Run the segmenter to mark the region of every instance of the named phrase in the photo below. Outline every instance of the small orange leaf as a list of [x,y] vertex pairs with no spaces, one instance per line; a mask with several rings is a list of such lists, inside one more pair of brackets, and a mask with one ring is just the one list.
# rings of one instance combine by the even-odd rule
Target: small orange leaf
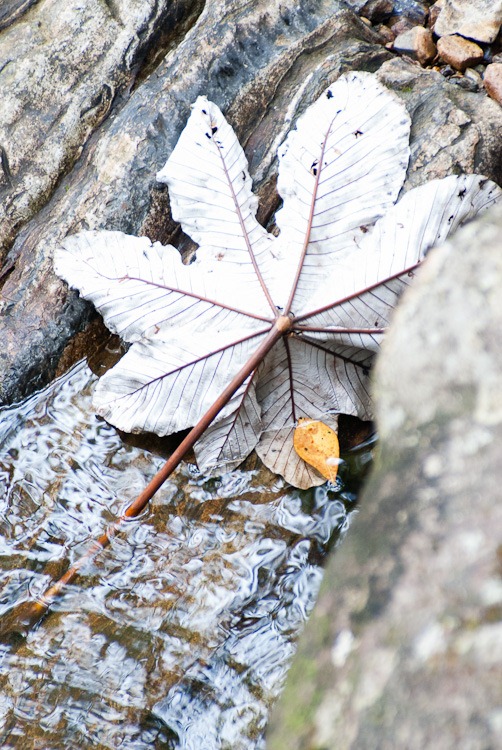
[[339,444],[337,434],[328,426],[322,422],[300,417],[294,433],[293,443],[296,453],[307,463],[312,466],[323,476],[333,482],[336,478],[339,460]]

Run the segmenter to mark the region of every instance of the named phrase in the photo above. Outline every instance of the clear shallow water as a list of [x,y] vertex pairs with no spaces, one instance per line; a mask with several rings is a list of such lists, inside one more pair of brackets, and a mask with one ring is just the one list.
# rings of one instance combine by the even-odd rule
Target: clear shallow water
[[[183,748],[197,750],[261,748],[269,708],[278,695],[300,631],[314,603],[322,575],[322,559],[347,525],[355,497],[340,479],[336,488],[297,491],[250,460],[246,468],[209,481],[198,474],[194,466],[186,463],[161,490],[140,519],[132,520],[54,605],[50,615],[18,645],[0,645],[0,746],[4,748]],[[16,407],[0,411],[0,616],[18,603],[41,594],[143,488],[163,463],[162,457],[124,442],[114,429],[93,415],[89,402],[95,377],[82,362],[56,383]],[[371,444],[351,457],[352,471],[359,472],[371,458]]]

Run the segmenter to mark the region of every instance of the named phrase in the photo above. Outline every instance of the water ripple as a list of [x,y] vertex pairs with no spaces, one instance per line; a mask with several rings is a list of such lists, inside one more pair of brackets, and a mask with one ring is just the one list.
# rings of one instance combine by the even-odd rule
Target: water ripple
[[[322,577],[321,558],[347,524],[354,495],[342,481],[306,492],[294,490],[261,466],[232,472],[218,479],[205,478],[191,464],[184,464],[161,490],[141,519],[132,520],[55,605],[52,614],[16,648],[0,647],[0,746],[25,749],[46,747],[163,748],[256,750],[263,747],[263,735],[269,708],[278,695],[300,631],[313,606]],[[95,378],[82,362],[57,382],[21,404],[0,412],[0,614],[30,597],[37,597],[139,492],[163,463],[161,456],[125,443],[114,429],[92,414],[91,396]],[[363,465],[371,454],[371,448],[355,459]]]

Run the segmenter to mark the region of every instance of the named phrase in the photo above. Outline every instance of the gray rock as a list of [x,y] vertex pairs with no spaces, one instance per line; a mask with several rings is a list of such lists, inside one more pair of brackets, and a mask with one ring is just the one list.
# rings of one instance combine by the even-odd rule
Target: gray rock
[[368,18],[376,23],[391,16],[401,16],[413,24],[424,24],[426,20],[430,2],[426,0],[422,2],[419,0],[346,0],[347,5],[358,14]]
[[477,94],[464,91],[453,85],[438,72],[419,68],[411,62],[398,58],[384,63],[378,73],[382,82],[402,97],[413,119],[411,142],[411,159],[405,189],[419,185],[429,180],[443,177],[449,174],[475,172],[486,175],[500,184],[502,180],[500,160],[500,140],[502,128],[499,106],[482,93]]
[[0,262],[10,246],[19,228],[31,218],[50,196],[59,180],[72,169],[90,135],[109,114],[113,101],[122,98],[133,83],[149,49],[159,46],[159,29],[164,27],[165,45],[181,34],[185,20],[194,18],[203,5],[199,0],[184,0],[175,4],[162,0],[131,0],[126,3],[104,3],[97,0],[82,3],[77,0],[68,0],[62,5],[47,3],[36,4],[28,14],[19,18],[20,11],[27,9],[28,3],[9,3],[10,15],[4,15],[4,22],[18,20],[3,31],[0,38],[0,88],[2,92],[2,105],[0,109],[0,145],[2,149],[2,168],[0,172]]
[[367,18],[374,23],[377,23],[389,17],[393,10],[394,0],[347,0],[347,4],[353,11],[359,15]]
[[436,21],[434,30],[439,36],[455,34],[457,33],[469,38],[488,43],[494,41],[498,34],[502,23],[502,0],[445,0],[442,9]]
[[359,11],[359,15],[366,17],[374,23],[380,22],[388,18],[392,12],[393,8],[393,0],[367,0]]
[[405,17],[416,24],[424,25],[427,17],[429,2],[421,2],[417,0],[394,0],[393,13],[395,15],[400,15]]
[[502,665],[502,594],[500,540],[502,525],[500,442],[502,438],[502,345],[499,338],[502,325],[502,209],[501,205],[459,232],[449,244],[432,251],[416,282],[402,301],[378,363],[375,390],[381,444],[375,468],[361,500],[359,512],[347,536],[328,567],[318,603],[304,633],[278,709],[272,719],[267,748],[361,750],[424,750],[485,750],[501,746],[500,676]]
[[[155,183],[155,174],[168,157],[187,118],[190,105],[202,92],[215,101],[227,113],[249,155],[252,175],[264,199],[264,218],[278,205],[273,187],[275,152],[295,116],[334,79],[349,67],[375,70],[388,55],[377,33],[366,27],[344,4],[335,0],[299,4],[294,0],[272,5],[264,0],[251,4],[245,0],[211,0],[198,18],[194,11],[165,38],[160,33],[159,9],[145,21],[144,34],[153,33],[152,46],[143,67],[135,69],[135,86],[131,71],[138,56],[115,47],[115,38],[124,34],[120,21],[105,13],[107,5],[102,3],[96,18],[101,19],[100,41],[94,41],[95,21],[88,18],[89,47],[96,43],[110,66],[105,69],[97,51],[77,64],[77,41],[68,42],[69,28],[77,26],[90,9],[81,10],[81,3],[66,4],[64,13],[54,4],[39,6],[42,13],[50,7],[55,16],[39,28],[34,6],[25,25],[24,54],[17,50],[25,72],[52,66],[61,82],[70,63],[78,66],[67,89],[61,84],[56,112],[56,96],[45,95],[41,79],[36,104],[41,114],[32,121],[27,113],[35,106],[29,85],[24,95],[14,84],[23,77],[14,62],[3,69],[12,76],[20,110],[19,141],[22,122],[29,142],[21,162],[14,161],[14,148],[8,139],[0,142],[6,152],[11,174],[4,241],[8,247],[14,230],[18,234],[4,264],[0,325],[0,403],[14,401],[50,380],[66,343],[88,321],[92,310],[51,273],[51,252],[64,236],[85,227],[119,229],[132,233],[147,233],[154,239],[168,241],[175,229],[169,219],[167,191]],[[85,99],[74,98],[81,79],[107,83],[116,92],[112,103],[92,99],[90,82]],[[49,144],[38,173],[38,136],[44,116],[47,122]],[[27,212],[22,219],[8,208],[10,201],[25,201]],[[152,2],[147,8],[177,8],[180,14],[183,4]],[[128,24],[134,51],[142,27]],[[39,49],[39,38],[51,25],[50,46]],[[81,126],[78,114],[94,106],[87,125]],[[40,186],[28,194],[24,188],[31,181]],[[144,3],[138,3],[134,14],[142,17]],[[18,34],[19,23],[2,33]]]

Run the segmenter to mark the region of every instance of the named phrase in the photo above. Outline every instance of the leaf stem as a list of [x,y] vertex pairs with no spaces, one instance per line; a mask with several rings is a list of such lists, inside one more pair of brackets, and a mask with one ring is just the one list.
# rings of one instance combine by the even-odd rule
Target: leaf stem
[[138,516],[144,509],[150,500],[166,480],[178,466],[189,451],[244,382],[255,370],[265,356],[276,343],[291,327],[291,320],[281,315],[272,325],[266,336],[252,355],[184,439],[159,471],[152,479],[141,493],[89,548],[66,572],[59,580],[54,583],[35,601],[23,602],[4,616],[4,621],[0,627],[0,637],[7,638],[16,633],[24,636],[47,612],[53,602],[77,576],[84,565],[92,560],[98,552],[107,547],[113,538],[127,520]]

